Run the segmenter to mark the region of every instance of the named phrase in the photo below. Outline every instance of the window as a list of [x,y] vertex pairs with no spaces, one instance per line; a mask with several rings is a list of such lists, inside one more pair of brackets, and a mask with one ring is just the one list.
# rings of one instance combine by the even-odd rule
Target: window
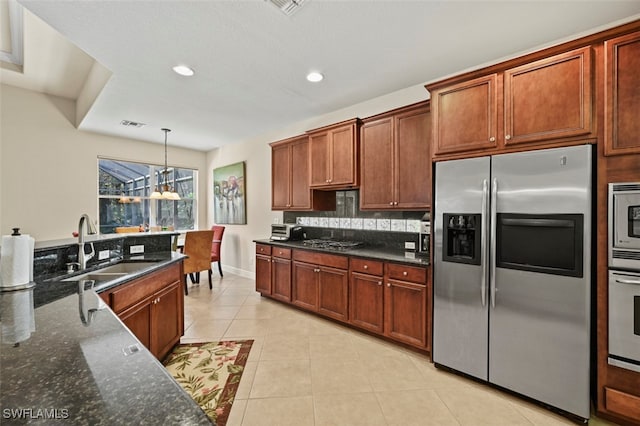
[[181,200],[161,200],[149,198],[155,188],[164,184],[164,167],[155,165],[106,159],[98,159],[98,171],[99,233],[104,234],[115,233],[117,227],[141,227],[152,230],[189,230],[196,229],[197,187],[197,170],[169,167],[166,175],[168,184],[178,192]]

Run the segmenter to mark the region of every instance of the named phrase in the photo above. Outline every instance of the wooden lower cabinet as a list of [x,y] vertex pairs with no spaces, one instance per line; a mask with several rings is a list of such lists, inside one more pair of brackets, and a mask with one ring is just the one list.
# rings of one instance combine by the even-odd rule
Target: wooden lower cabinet
[[149,351],[159,359],[164,358],[179,341],[184,332],[184,305],[182,263],[179,263],[106,291],[100,295],[109,305],[123,322]]
[[388,280],[386,284],[385,293],[385,334],[394,339],[411,345],[423,348],[427,347],[427,300],[428,296],[426,284],[420,284],[404,281],[392,280]]
[[339,256],[299,250],[294,250],[293,254],[292,291],[292,303],[302,308],[313,311],[338,320],[348,321],[348,258],[344,256]]
[[271,272],[272,265],[271,260],[271,256],[260,255],[256,255],[256,278],[255,280],[256,290],[262,294],[270,295],[272,291]]
[[272,296],[273,298],[287,302],[291,302],[291,260],[280,258],[274,256],[271,263],[272,271]]
[[351,272],[350,281],[350,320],[351,324],[370,331],[381,334],[384,332],[384,289],[382,276],[369,275],[357,272]]

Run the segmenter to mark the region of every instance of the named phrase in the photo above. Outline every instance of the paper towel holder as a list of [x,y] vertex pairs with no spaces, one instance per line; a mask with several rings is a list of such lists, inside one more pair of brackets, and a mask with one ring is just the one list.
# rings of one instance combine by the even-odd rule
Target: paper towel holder
[[12,228],[13,232],[11,235],[12,236],[20,236],[21,234],[19,232],[20,228]]

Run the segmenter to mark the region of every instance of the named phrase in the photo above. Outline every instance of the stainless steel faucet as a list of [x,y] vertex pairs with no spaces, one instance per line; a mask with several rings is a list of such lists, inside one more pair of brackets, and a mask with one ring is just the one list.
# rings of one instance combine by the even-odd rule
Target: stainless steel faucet
[[78,228],[78,256],[79,270],[85,269],[87,261],[94,257],[95,253],[93,243],[90,243],[91,250],[90,253],[85,253],[85,247],[83,226],[86,221],[87,227],[87,235],[93,235],[97,233],[95,227],[88,216],[85,212],[80,218]]

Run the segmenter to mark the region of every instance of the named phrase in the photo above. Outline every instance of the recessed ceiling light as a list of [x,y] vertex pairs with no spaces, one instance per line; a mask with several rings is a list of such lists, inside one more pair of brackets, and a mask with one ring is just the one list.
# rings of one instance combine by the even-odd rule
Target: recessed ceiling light
[[194,70],[187,66],[183,65],[178,65],[173,67],[174,72],[175,72],[180,75],[185,76],[193,76],[194,74]]
[[318,82],[322,81],[324,77],[323,74],[322,74],[318,72],[310,72],[306,77],[308,81],[313,82]]

